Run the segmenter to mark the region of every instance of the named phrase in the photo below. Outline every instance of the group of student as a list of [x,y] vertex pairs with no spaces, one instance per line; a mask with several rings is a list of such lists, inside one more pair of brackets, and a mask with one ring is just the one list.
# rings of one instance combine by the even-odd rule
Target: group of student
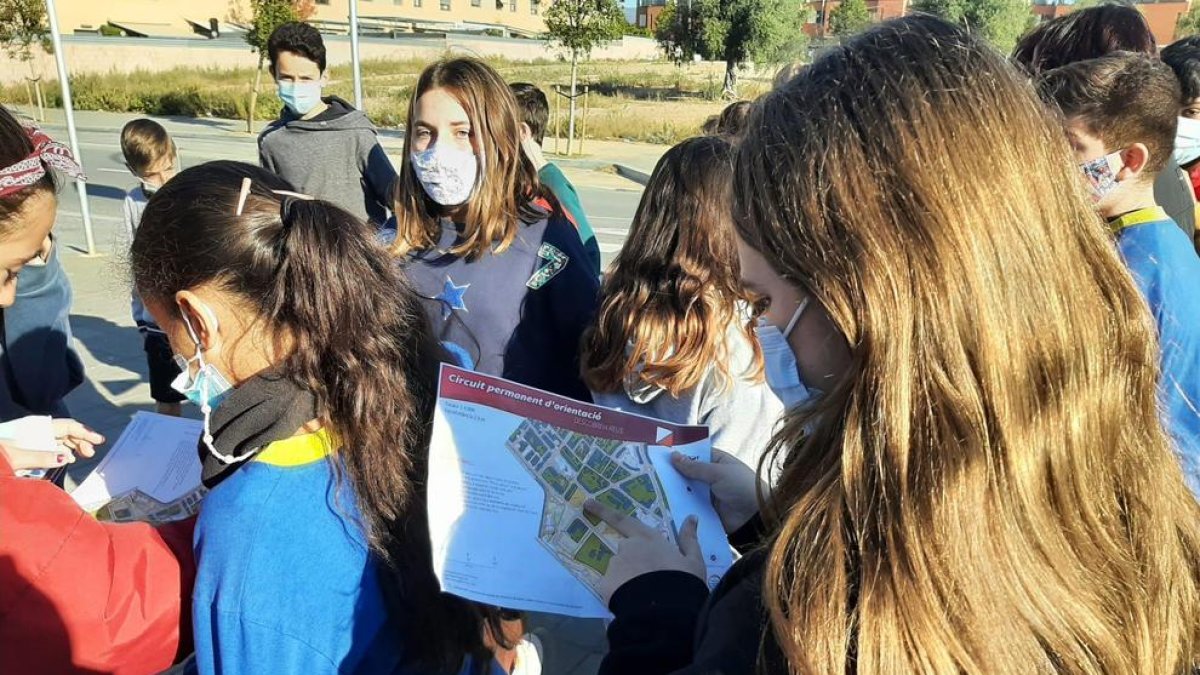
[[[601,673],[1195,672],[1200,661],[1200,342],[1200,266],[1190,225],[1168,215],[1155,191],[1187,187],[1197,158],[1183,152],[1200,64],[1184,46],[1164,65],[1138,12],[1102,5],[1038,26],[1010,61],[961,28],[924,15],[883,22],[792,73],[761,99],[732,106],[699,136],[670,149],[654,168],[620,254],[601,277],[598,248],[573,187],[540,153],[546,98],[472,58],[443,59],[423,70],[412,96],[399,170],[392,169],[363,114],[321,92],[325,54],[315,28],[289,23],[272,35],[269,56],[286,110],[260,137],[261,167],[221,160],[177,172],[178,152],[155,124],[135,121],[122,134],[126,161],[143,182],[127,202],[137,306],[159,404],[196,403],[205,419],[198,454],[208,492],[197,519],[162,527],[94,522],[49,482],[15,477],[28,457],[0,443],[0,658],[21,672],[157,672],[194,653],[183,667],[201,672],[501,673],[534,662],[519,613],[442,594],[432,566],[424,485],[438,364],[447,361],[602,405],[711,428],[714,461],[671,460],[681,475],[706,483],[739,560],[711,592],[692,518],[681,523],[677,545],[601,504],[586,507],[625,536],[600,586],[612,615]],[[56,209],[53,169],[77,170],[64,149],[2,112],[0,122],[0,243],[6,304],[17,268],[41,255]],[[89,455],[100,437],[65,421],[55,428],[64,449]]]

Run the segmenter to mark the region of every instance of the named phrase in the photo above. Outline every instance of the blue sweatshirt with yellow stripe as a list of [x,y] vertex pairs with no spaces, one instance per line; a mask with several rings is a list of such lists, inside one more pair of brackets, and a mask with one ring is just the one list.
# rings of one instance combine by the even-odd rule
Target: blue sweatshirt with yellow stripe
[[200,673],[346,674],[402,674],[422,672],[406,664],[399,617],[389,615],[379,578],[382,563],[369,551],[351,486],[334,476],[328,434],[321,431],[275,442],[217,486],[206,497],[195,529],[196,579],[193,594],[193,618],[197,668]]
[[1190,240],[1162,208],[1154,207],[1132,212],[1110,222],[1118,248],[1148,304],[1157,326],[1161,351],[1160,401],[1165,415],[1164,423],[1175,444],[1187,478],[1195,494],[1200,495],[1200,260]]

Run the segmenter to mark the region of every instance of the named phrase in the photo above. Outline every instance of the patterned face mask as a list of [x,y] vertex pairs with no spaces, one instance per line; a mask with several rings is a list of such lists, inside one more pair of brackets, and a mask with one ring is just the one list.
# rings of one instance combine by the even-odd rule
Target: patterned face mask
[[456,206],[467,202],[473,193],[479,173],[479,163],[473,151],[455,148],[438,143],[422,152],[411,153],[411,162],[417,178],[428,196],[436,203],[443,206]]
[[1080,169],[1084,176],[1086,184],[1092,196],[1093,204],[1101,201],[1119,187],[1117,175],[1124,166],[1119,151],[1094,160],[1081,164]]

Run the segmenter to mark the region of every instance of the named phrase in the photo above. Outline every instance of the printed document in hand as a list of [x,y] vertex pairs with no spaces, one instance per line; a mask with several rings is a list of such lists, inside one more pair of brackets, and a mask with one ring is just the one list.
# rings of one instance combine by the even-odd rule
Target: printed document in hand
[[161,523],[185,518],[196,513],[206,491],[201,484],[201,467],[196,446],[203,427],[200,421],[139,411],[96,468],[71,494],[77,503],[101,520]]
[[673,543],[686,516],[697,515],[709,586],[713,587],[733,562],[726,535],[711,503],[707,485],[684,479],[668,462],[673,450],[705,462],[711,460],[708,428],[673,424],[584,403],[498,378],[442,365],[429,462],[428,507],[435,569],[445,591],[476,601],[516,609],[589,617],[611,616],[595,589],[623,537],[581,508],[589,497],[641,521]]

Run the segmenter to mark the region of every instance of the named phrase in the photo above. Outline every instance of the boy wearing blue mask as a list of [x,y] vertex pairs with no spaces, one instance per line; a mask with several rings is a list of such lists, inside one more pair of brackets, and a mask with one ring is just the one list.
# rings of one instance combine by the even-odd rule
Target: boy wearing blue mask
[[267,40],[270,71],[276,83],[278,96],[284,105],[279,117],[262,132],[258,140],[260,164],[288,181],[300,191],[335,204],[362,220],[378,225],[387,220],[396,172],[379,143],[375,128],[365,114],[336,96],[322,96],[322,87],[327,83],[326,50],[321,35],[312,25],[290,21],[278,27]]
[[[1188,175],[1196,196],[1200,200],[1200,36],[1192,36],[1178,41],[1165,48],[1161,53],[1161,58],[1174,72],[1182,89],[1181,108],[1174,152],[1175,159]],[[1200,230],[1193,237],[1200,252]]]
[[[123,213],[126,230],[131,242],[150,197],[179,172],[178,149],[164,128],[153,120],[142,118],[130,121],[122,129],[120,140],[122,154],[127,168],[140,182],[127,193],[123,205]],[[166,337],[144,305],[138,293],[134,289],[131,303],[134,320],[144,339],[151,396],[156,404],[156,413],[168,415],[181,416],[184,397],[170,385],[181,372],[172,359],[172,353]]]
[[1107,221],[1121,255],[1133,275],[1156,321],[1161,349],[1161,400],[1165,425],[1174,441],[1194,491],[1200,493],[1200,262],[1190,239],[1154,200],[1153,182],[1175,147],[1181,96],[1180,86],[1170,69],[1152,56],[1124,54],[1080,62],[1049,71],[1038,80],[1043,99],[1061,111],[1067,135],[1099,214]]

